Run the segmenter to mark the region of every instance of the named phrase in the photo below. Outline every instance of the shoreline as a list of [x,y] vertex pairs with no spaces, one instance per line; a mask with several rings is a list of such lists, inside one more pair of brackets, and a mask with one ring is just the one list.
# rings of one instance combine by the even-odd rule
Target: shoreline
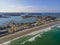
[[5,42],[0,45],[7,45],[11,43],[11,42],[20,38],[22,38],[29,35],[35,35],[41,32],[44,33],[42,32],[46,32],[50,30],[52,28],[50,27],[48,28],[43,29],[36,31],[32,32],[22,36],[18,37],[6,42]]
[[60,21],[56,21],[58,22],[53,22],[51,23],[38,26],[27,29],[17,32],[13,34],[7,35],[0,38],[0,45],[2,43],[13,39],[27,34],[32,32],[40,30],[51,26],[56,24],[60,23]]

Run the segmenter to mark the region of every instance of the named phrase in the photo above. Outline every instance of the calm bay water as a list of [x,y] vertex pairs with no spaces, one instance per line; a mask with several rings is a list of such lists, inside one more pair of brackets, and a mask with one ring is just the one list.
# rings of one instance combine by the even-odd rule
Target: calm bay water
[[[36,20],[36,18],[31,18],[33,17],[29,18],[25,18],[24,20],[21,16],[11,16],[8,18],[0,18],[0,25],[3,25],[11,20],[15,20],[17,22],[21,22],[19,23],[26,22],[32,22]],[[30,15],[38,16],[36,15],[41,16],[46,16],[50,15],[54,16],[55,15],[55,17],[60,18],[59,13],[57,14],[56,15],[53,13],[32,13],[34,14],[30,13]],[[3,13],[2,12],[2,14],[3,14]],[[9,14],[8,13],[8,15],[9,15]],[[57,15],[59,16],[56,16]]]
[[31,22],[35,21],[37,18],[31,18],[33,17],[29,18],[23,18],[20,16],[11,16],[8,18],[0,18],[0,25],[3,25],[11,20],[15,20],[15,21],[20,23]]

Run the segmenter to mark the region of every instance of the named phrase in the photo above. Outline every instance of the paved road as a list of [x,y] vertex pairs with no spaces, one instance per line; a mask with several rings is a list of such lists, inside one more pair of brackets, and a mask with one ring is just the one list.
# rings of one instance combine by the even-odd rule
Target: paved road
[[58,23],[60,23],[60,21],[56,21],[58,22],[54,22],[47,24],[35,27],[28,29],[23,30],[15,33],[14,34],[10,34],[2,37],[0,37],[0,44],[13,39],[27,34],[34,31],[37,31],[44,28],[49,27]]

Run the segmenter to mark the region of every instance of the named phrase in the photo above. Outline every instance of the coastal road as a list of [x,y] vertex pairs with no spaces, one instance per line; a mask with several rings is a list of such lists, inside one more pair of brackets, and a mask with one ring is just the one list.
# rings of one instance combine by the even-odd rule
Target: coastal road
[[34,31],[37,31],[42,29],[47,28],[53,25],[60,23],[60,21],[55,21],[57,22],[54,22],[42,25],[34,27],[27,29],[21,31],[11,34],[1,37],[0,38],[0,44],[13,39],[21,36],[25,35]]

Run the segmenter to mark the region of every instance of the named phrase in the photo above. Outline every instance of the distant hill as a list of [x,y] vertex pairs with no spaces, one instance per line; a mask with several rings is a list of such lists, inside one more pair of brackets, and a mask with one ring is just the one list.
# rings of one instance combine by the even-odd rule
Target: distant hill
[[60,16],[60,13],[0,13],[0,15],[3,15],[14,16],[26,15],[26,14],[29,15],[37,15],[44,16],[49,15],[53,16],[57,15]]

